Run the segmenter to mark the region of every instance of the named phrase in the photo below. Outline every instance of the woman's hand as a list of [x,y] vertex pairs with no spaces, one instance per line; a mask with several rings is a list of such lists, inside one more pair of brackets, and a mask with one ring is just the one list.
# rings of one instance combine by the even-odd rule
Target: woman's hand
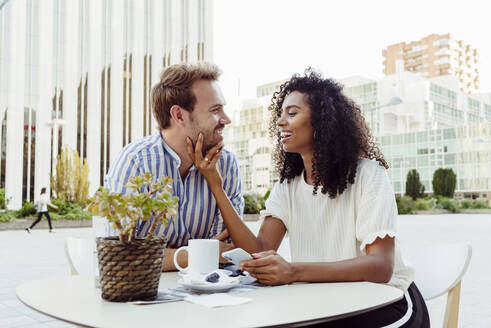
[[240,269],[248,271],[251,276],[257,279],[260,283],[268,285],[276,285],[289,284],[295,281],[294,274],[294,269],[292,264],[286,261],[278,254],[274,250],[251,254],[254,258],[251,260],[243,261],[241,264]]
[[222,153],[221,149],[224,145],[221,143],[217,144],[208,151],[203,159],[202,153],[203,139],[203,135],[204,134],[200,133],[195,146],[194,146],[192,141],[188,136],[186,140],[187,144],[187,151],[193,162],[199,171],[205,178],[210,188],[221,187],[223,182],[221,175],[217,168],[217,163]]

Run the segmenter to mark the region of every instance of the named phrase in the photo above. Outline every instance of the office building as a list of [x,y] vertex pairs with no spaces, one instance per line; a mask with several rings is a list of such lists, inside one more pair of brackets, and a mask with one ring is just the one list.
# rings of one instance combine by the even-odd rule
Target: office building
[[491,121],[491,94],[467,94],[460,90],[458,78],[450,75],[427,79],[415,73],[404,71],[398,71],[397,73],[383,78],[378,81],[358,76],[341,79],[340,83],[344,85],[344,93],[351,98],[360,106],[367,123],[374,135],[379,137],[384,135],[405,133],[426,130],[453,127],[460,125],[473,125]]
[[[488,200],[491,196],[491,108],[491,93],[467,94],[460,90],[458,79],[452,76],[444,76],[428,79],[411,72],[400,71],[377,81],[358,76],[347,78],[339,81],[344,85],[344,93],[353,99],[360,107],[367,123],[378,140],[382,151],[390,166],[388,172],[396,193],[405,194],[405,183],[408,171],[417,168],[426,192],[433,192],[431,183],[434,171],[439,168],[452,168],[457,176],[456,197],[477,197]],[[390,101],[397,98],[399,102]]]
[[416,169],[425,188],[426,193],[432,193],[432,180],[434,172],[439,168],[451,168],[457,176],[455,198],[461,198],[470,197],[483,199],[489,203],[491,196],[491,122],[482,124],[461,126],[450,128],[444,128],[384,136],[383,135],[379,141],[382,152],[390,166],[388,173],[396,194],[404,194],[407,175],[410,169]]
[[257,98],[266,97],[271,97],[276,92],[280,90],[280,86],[288,80],[289,79],[284,79],[278,81],[257,86],[256,91],[256,96]]
[[476,93],[479,89],[479,56],[477,50],[463,41],[455,39],[450,33],[441,35],[433,34],[429,35],[417,41],[405,42],[390,45],[382,51],[384,58],[384,71],[385,75],[391,75],[396,73],[398,66],[402,66],[404,70],[415,73],[427,78],[449,75],[457,77],[459,81],[459,88],[467,93]]
[[22,201],[36,199],[42,187],[49,187],[50,179],[60,148],[66,145],[88,160],[91,194],[103,183],[103,178],[114,158],[126,144],[156,131],[151,111],[149,94],[162,69],[172,64],[182,62],[213,61],[212,14],[213,0],[10,0],[0,10],[0,101],[1,137],[0,186],[5,188],[10,208],[20,208]]
[[277,177],[274,172],[271,154],[271,143],[268,132],[269,122],[269,114],[268,107],[271,101],[271,95],[259,98],[242,100],[238,106],[239,110],[235,111],[231,126],[226,128],[228,131],[226,137],[226,147],[235,153],[237,157],[242,181],[243,191],[246,193],[256,192],[263,196],[272,186],[277,179]]

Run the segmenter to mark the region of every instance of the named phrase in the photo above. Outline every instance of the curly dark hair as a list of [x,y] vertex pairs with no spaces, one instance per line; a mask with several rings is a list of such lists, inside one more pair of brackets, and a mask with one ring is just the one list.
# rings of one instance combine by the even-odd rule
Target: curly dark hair
[[269,132],[274,143],[273,150],[273,157],[276,169],[280,176],[280,182],[291,180],[302,173],[305,168],[300,154],[296,153],[285,152],[280,141],[281,137],[277,123],[282,113],[282,106],[286,96],[295,91],[305,94],[308,103],[311,109],[311,120],[314,133],[313,135],[314,151],[312,163],[312,168],[314,184],[313,195],[317,194],[318,187],[322,186],[322,193],[334,198],[345,191],[349,183],[354,184],[358,162],[360,158],[376,159],[382,167],[388,168],[388,164],[383,157],[372,136],[359,107],[342,93],[342,86],[331,79],[324,79],[321,74],[308,67],[304,76],[294,75],[280,87],[279,91],[274,93],[269,109],[271,113]]

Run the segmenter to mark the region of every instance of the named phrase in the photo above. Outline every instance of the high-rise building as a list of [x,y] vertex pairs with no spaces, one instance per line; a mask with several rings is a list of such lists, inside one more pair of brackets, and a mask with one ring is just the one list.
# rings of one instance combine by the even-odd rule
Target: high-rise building
[[[375,136],[379,136],[450,127],[462,125],[472,125],[491,121],[491,94],[467,94],[459,89],[459,82],[457,78],[450,75],[427,79],[417,74],[405,71],[401,71],[397,73],[383,78],[377,81],[359,76],[355,76],[340,80],[344,87],[344,93],[355,101],[362,111],[366,121]],[[394,98],[400,101],[393,102]]]
[[132,141],[155,132],[149,96],[152,85],[156,83],[163,68],[178,62],[212,61],[212,12],[213,0],[9,0],[0,9],[0,132],[1,137],[0,186],[6,188],[6,197],[10,199],[9,207],[18,208],[24,200],[35,200],[42,187],[49,187],[57,155],[65,144],[86,159],[89,166],[90,194],[103,184],[103,178],[114,158],[125,145]]
[[257,98],[260,98],[266,96],[270,97],[276,92],[280,90],[280,86],[288,80],[289,79],[284,79],[278,81],[261,85],[256,87],[256,94]]
[[284,79],[278,81],[261,85],[256,87],[257,98],[251,99],[243,99],[236,104],[236,110],[230,127],[226,129],[226,147],[233,151],[237,157],[239,165],[239,171],[241,175],[243,189],[245,193],[257,193],[263,195],[273,186],[274,182],[278,180],[278,176],[274,169],[274,164],[272,161],[272,148],[268,130],[270,114],[268,108],[271,104],[271,99],[274,92],[279,91],[281,85],[288,80]]
[[245,193],[255,192],[264,195],[277,179],[274,173],[273,165],[271,157],[271,144],[268,131],[269,121],[269,114],[268,107],[271,101],[271,95],[255,99],[248,99],[242,100],[237,111],[234,114],[231,126],[227,128],[228,132],[226,139],[226,147],[235,153],[237,157],[241,176],[243,189]]
[[[344,85],[344,93],[355,101],[360,108],[367,123],[378,140],[384,155],[390,166],[388,173],[397,194],[404,194],[407,174],[412,168],[418,170],[426,192],[432,192],[432,174],[439,168],[452,168],[457,176],[456,197],[478,197],[487,201],[491,198],[491,114],[491,94],[467,94],[460,90],[458,79],[453,76],[443,76],[428,79],[411,72],[399,71],[378,81],[358,76],[347,78],[339,81]],[[391,105],[391,99],[400,99],[395,105]]]
[[434,172],[440,168],[451,168],[457,176],[457,182],[455,192],[455,198],[479,198],[490,204],[491,196],[491,123],[481,123],[483,124],[461,126],[450,128],[427,130],[384,136],[379,140],[382,152],[390,167],[388,171],[395,193],[404,195],[407,175],[410,170],[416,169],[425,188],[425,192],[432,192],[432,180]]
[[384,58],[384,68],[383,72],[387,75],[395,74],[399,66],[403,66],[403,70],[419,74],[427,78],[431,78],[446,75],[451,75],[458,78],[460,89],[467,93],[474,93],[479,90],[479,72],[478,68],[479,58],[477,49],[473,48],[468,44],[461,40],[456,40],[450,33],[441,35],[433,34],[427,36],[417,41],[405,42],[390,45],[382,51]]

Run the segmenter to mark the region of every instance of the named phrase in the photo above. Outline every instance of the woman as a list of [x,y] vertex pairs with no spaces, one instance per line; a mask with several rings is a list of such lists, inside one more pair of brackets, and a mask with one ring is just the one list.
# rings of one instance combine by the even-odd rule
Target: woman
[[[396,238],[397,209],[394,194],[386,172],[388,166],[376,145],[358,107],[342,94],[342,88],[332,80],[323,78],[309,68],[304,76],[295,75],[280,87],[280,91],[273,96],[271,110],[270,134],[275,142],[274,154],[280,180],[274,187],[261,214],[262,224],[257,238],[248,229],[234,210],[223,191],[221,178],[214,166],[220,156],[218,146],[210,150],[204,159],[201,154],[202,137],[197,140],[196,148],[188,139],[188,151],[195,164],[207,180],[215,197],[230,235],[234,244],[253,254],[253,260],[243,262],[241,268],[247,271],[261,283],[275,285],[297,282],[366,281],[389,284],[404,291],[404,299],[383,308],[323,326],[334,327],[378,327],[390,325],[397,327],[429,327],[429,318],[425,303],[413,281],[414,271],[403,263]],[[289,235],[292,263],[286,262],[276,251],[287,231]]]
[[49,232],[54,234],[54,230],[52,229],[51,218],[48,211],[48,205],[56,209],[58,209],[58,207],[50,202],[49,196],[47,195],[45,186],[41,190],[41,191],[38,203],[38,211],[39,211],[37,220],[33,222],[31,226],[30,227],[25,229],[29,234],[31,231],[37,223],[41,221],[42,216],[45,215],[48,221],[49,227]]

